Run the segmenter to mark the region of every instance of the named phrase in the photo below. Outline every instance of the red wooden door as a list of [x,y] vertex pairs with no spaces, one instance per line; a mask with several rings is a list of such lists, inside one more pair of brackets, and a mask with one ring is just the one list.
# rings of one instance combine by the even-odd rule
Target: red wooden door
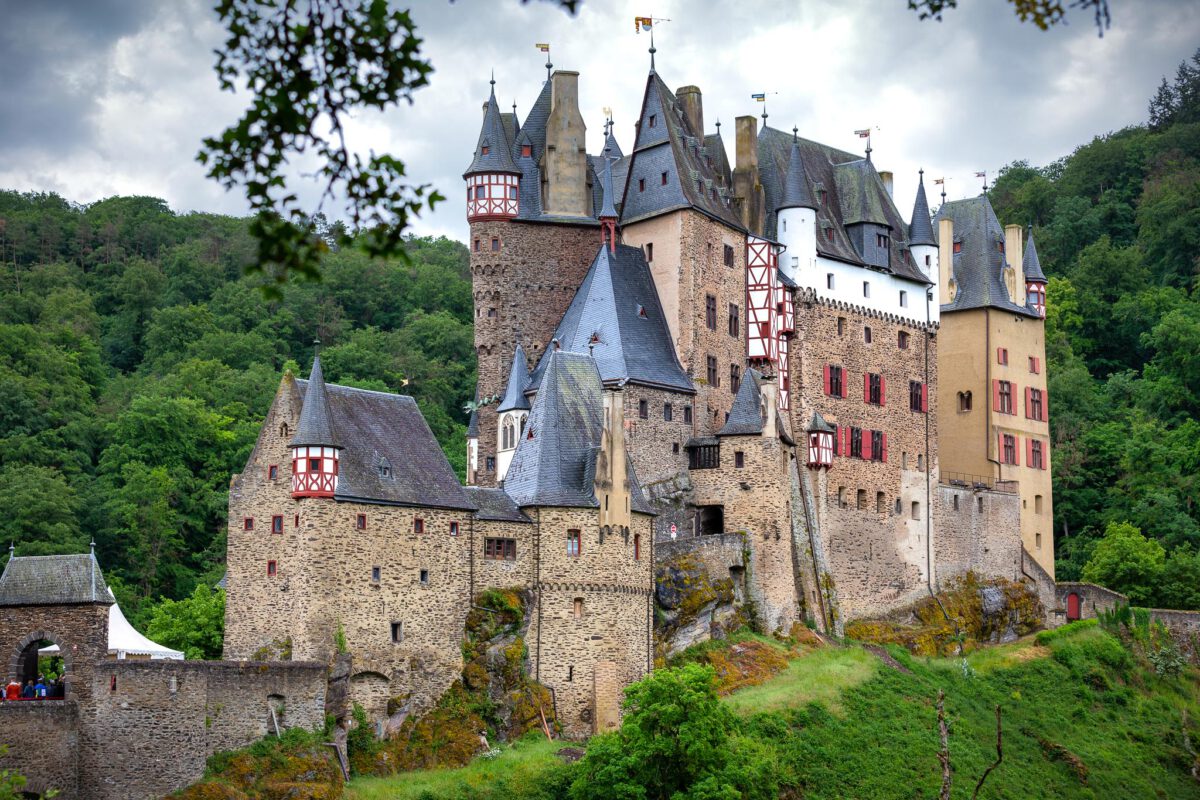
[[1073,621],[1081,619],[1080,608],[1080,599],[1078,594],[1071,592],[1067,598],[1067,621]]

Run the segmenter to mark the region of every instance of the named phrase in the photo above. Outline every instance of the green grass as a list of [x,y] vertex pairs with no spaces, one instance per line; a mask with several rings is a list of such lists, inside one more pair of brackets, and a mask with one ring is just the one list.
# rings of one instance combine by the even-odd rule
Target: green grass
[[805,705],[811,702],[820,703],[838,714],[842,709],[840,698],[845,690],[869,680],[880,666],[880,660],[858,647],[835,648],[827,647],[808,652],[790,662],[786,670],[765,683],[739,690],[725,700],[738,712],[744,714],[772,711]]
[[491,758],[478,758],[463,768],[414,771],[384,778],[365,777],[354,779],[347,787],[346,800],[426,800],[463,797],[480,798],[524,798],[537,797],[548,774],[563,763],[555,754],[563,747],[580,745],[569,742],[546,740],[542,734],[531,733]]

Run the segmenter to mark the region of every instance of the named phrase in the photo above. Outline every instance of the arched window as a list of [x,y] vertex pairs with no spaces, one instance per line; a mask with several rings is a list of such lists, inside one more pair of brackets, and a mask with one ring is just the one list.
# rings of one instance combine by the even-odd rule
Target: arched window
[[512,449],[515,445],[515,430],[512,418],[510,417],[504,421],[502,432],[502,449]]

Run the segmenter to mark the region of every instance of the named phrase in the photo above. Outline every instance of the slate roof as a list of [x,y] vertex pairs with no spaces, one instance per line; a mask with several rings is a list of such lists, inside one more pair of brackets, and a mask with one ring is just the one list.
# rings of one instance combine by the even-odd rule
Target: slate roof
[[1033,238],[1032,225],[1028,229],[1023,258],[1023,271],[1026,282],[1040,282],[1045,283],[1047,280],[1041,266],[1040,261]]
[[794,135],[786,172],[784,176],[781,196],[777,210],[789,208],[806,208],[815,210],[817,206],[806,176],[798,138]]
[[754,369],[747,369],[744,375],[725,425],[718,431],[717,436],[762,434],[764,424],[762,406],[761,383],[761,373]]
[[525,393],[529,383],[528,361],[523,347],[518,343],[516,346],[504,395],[497,408],[497,413],[513,410],[528,410],[530,405]]
[[[768,211],[761,236],[777,241],[778,209],[783,201],[786,180],[793,147],[798,148],[812,196],[817,200],[817,251],[820,256],[864,266],[864,261],[852,242],[845,226],[857,222],[871,222],[888,226],[891,230],[891,273],[926,285],[931,284],[908,255],[906,238],[909,226],[897,209],[872,164],[860,156],[833,148],[765,125],[758,137],[759,170]],[[820,206],[819,188],[827,192],[828,202]],[[823,232],[827,228],[832,231],[832,240],[827,239]]]
[[923,169],[919,174],[919,183],[914,204],[908,235],[910,245],[937,245],[936,236],[932,223],[923,180]]
[[[521,171],[513,161],[513,146],[512,137],[515,133],[516,120],[514,115],[510,114],[501,115],[496,100],[493,79],[491,91],[484,114],[483,122],[472,162],[464,174],[464,178],[469,175],[486,172],[501,172],[520,175]],[[486,146],[488,153],[482,152]],[[504,117],[508,117],[507,124]]]
[[[596,462],[601,444],[603,420],[603,388],[595,361],[587,355],[554,349],[548,358],[541,388],[535,399],[524,434],[520,439],[504,481],[504,491],[519,506],[599,507],[594,488]],[[631,461],[627,458],[627,472],[630,477],[631,508],[642,513],[653,513],[642,494]]]
[[600,155],[602,157],[606,154],[611,158],[621,158],[624,154],[619,145],[613,132],[615,126],[609,125],[606,132],[604,146]]
[[326,386],[318,352],[314,357],[309,379],[313,385],[312,402],[306,403],[302,409],[297,428],[290,444],[292,447],[303,446],[323,446],[338,447],[339,443],[335,435],[328,404]]
[[[638,130],[622,201],[622,225],[682,208],[693,208],[736,229],[744,229],[730,202],[728,192],[722,190],[725,184],[701,149],[705,141],[704,131],[693,131],[674,94],[652,70],[648,77],[638,126]],[[645,180],[645,191],[638,191],[638,180]],[[661,179],[663,172],[668,176],[665,185]]]
[[0,577],[0,606],[43,605],[59,605],[93,603],[108,605],[114,602],[101,570],[93,554],[85,554],[20,557],[12,556]]
[[465,490],[468,497],[477,508],[476,518],[484,520],[509,521],[513,522],[532,523],[503,489],[474,486],[466,486]]
[[[678,360],[650,269],[640,248],[618,244],[614,253],[602,245],[554,334],[563,350],[574,352],[590,352],[604,383],[625,381],[690,393],[696,390]],[[530,386],[539,386],[553,350],[548,347],[531,379]]]
[[597,206],[600,210],[597,215],[600,219],[617,217],[617,212],[614,205],[615,197],[612,174],[612,164],[615,159],[606,155],[603,159],[604,163],[601,180],[599,181],[601,189],[601,201]]
[[957,293],[953,302],[941,306],[942,313],[988,307],[1036,317],[1040,316],[1031,309],[1013,302],[1009,296],[1003,277],[1005,258],[998,245],[1005,241],[1004,232],[986,195],[973,198],[945,202],[938,217],[948,217],[954,222],[954,241],[962,243],[961,252],[953,255],[952,273],[957,285]]
[[704,138],[704,144],[707,156],[715,173],[725,187],[730,187],[732,183],[732,170],[721,134],[717,132],[712,134],[706,134]]
[[[326,388],[328,408],[341,444],[337,499],[389,504],[472,510],[472,505],[412,397],[329,384]],[[298,379],[295,383],[299,401],[305,402],[313,383]],[[387,459],[391,474],[384,478],[379,467],[382,459]]]

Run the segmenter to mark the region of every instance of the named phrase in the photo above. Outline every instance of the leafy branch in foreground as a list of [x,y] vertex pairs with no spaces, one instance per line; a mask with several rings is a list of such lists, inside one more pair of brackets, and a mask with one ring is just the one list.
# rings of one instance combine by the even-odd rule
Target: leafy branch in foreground
[[[223,90],[236,91],[242,83],[253,98],[240,119],[218,136],[205,139],[197,159],[208,168],[208,175],[229,190],[243,185],[252,211],[251,234],[258,242],[258,257],[248,271],[269,273],[275,281],[264,290],[273,297],[292,273],[318,280],[320,256],[333,245],[348,245],[352,239],[373,256],[404,256],[404,231],[411,217],[445,199],[428,185],[410,185],[403,161],[393,156],[372,154],[366,159],[351,151],[346,142],[345,118],[359,108],[383,110],[402,100],[412,103],[412,91],[426,85],[433,66],[422,56],[414,23],[408,11],[390,10],[385,0],[219,0],[216,9],[229,34],[214,66]],[[288,185],[284,174],[294,157],[317,162],[312,178],[323,184],[317,209],[307,210]],[[340,204],[352,228],[321,229],[320,220],[327,202]]]
[[[1018,18],[1023,22],[1033,22],[1040,30],[1046,30],[1055,25],[1066,24],[1066,11],[1063,0],[1008,0]],[[1105,29],[1109,27],[1111,23],[1108,0],[1070,0],[1067,7],[1092,11],[1098,35],[1102,37]],[[908,0],[908,9],[917,11],[921,20],[930,19],[941,21],[944,10],[958,7],[958,0]]]

